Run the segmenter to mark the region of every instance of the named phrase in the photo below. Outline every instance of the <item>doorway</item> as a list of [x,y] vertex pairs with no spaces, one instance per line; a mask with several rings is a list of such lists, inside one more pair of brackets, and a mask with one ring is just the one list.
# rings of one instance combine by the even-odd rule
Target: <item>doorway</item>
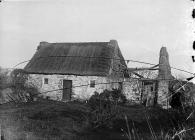
[[72,86],[72,80],[63,80],[63,93],[62,100],[63,100],[67,101],[68,99],[68,101],[71,100]]
[[157,82],[154,80],[146,80],[148,81],[143,81],[142,85],[141,100],[142,104],[146,105],[147,106],[155,106],[157,103]]

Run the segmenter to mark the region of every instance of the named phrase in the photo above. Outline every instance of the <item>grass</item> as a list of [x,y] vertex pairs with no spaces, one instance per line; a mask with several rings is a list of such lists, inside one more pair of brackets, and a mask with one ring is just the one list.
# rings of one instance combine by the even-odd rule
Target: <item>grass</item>
[[[173,136],[177,134],[182,135],[185,133],[186,137],[188,132],[192,132],[195,130],[189,130],[193,125],[191,118],[186,121],[189,122],[185,124],[182,122],[175,122],[178,118],[178,114],[174,112],[168,111],[158,108],[153,108],[146,111],[144,107],[140,105],[128,105],[124,106],[120,105],[116,108],[120,111],[112,122],[112,128],[101,127],[96,129],[92,129],[90,123],[89,119],[91,114],[90,109],[85,103],[76,102],[72,102],[66,103],[54,101],[44,100],[28,103],[17,103],[19,104],[9,103],[0,105],[0,122],[3,134],[5,139],[12,140],[49,140],[47,139],[56,140],[122,140],[135,140],[133,139],[142,140],[152,140],[150,139],[159,140],[165,140],[163,139],[169,136]],[[182,121],[182,117],[178,119]],[[190,139],[194,136],[189,136]],[[179,126],[174,126],[177,124]],[[192,126],[188,125],[191,124]]]
[[[165,111],[163,114],[165,115],[166,113],[166,117],[164,117],[159,114],[160,115],[155,114],[156,110],[156,108],[152,108],[154,109],[148,110],[153,112],[148,112],[146,108],[145,118],[149,129],[149,131],[147,137],[141,134],[137,133],[136,127],[132,126],[130,131],[130,128],[129,123],[127,117],[125,116],[127,130],[125,131],[124,132],[128,140],[143,140],[147,139],[156,140],[194,140],[195,138],[195,131],[194,118],[190,119],[189,123],[187,120],[191,117],[192,117],[192,113],[193,111],[190,113],[184,112],[180,112],[173,110]],[[168,127],[164,127],[167,125],[162,125],[161,123],[167,121],[167,123],[165,124],[173,123]],[[159,129],[154,128],[155,125],[159,124],[160,124],[160,131],[157,130]],[[157,124],[152,117],[152,116],[156,116],[157,118],[154,119],[159,120]],[[164,121],[157,119],[163,117]],[[175,121],[176,121],[177,119],[177,123],[172,122]],[[165,118],[168,116],[170,118]],[[177,114],[180,113],[182,114]],[[152,124],[153,122],[153,126]]]
[[0,122],[4,130],[5,136],[6,137],[10,139],[21,139],[26,138],[25,134],[30,135],[30,137],[35,137],[36,140],[38,138],[37,137],[41,139],[46,138],[51,138],[60,139],[65,137],[67,138],[72,137],[78,133],[82,133],[81,132],[83,129],[85,117],[84,117],[88,112],[87,113],[88,108],[78,103],[73,103],[71,104],[67,103],[63,103],[52,101],[40,101],[42,102],[38,102],[21,104],[14,105],[16,104],[9,104],[1,105],[0,108]]

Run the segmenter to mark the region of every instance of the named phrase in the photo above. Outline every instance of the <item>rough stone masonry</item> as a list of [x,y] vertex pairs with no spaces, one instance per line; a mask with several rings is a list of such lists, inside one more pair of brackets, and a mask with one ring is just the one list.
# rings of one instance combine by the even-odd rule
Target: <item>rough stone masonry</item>
[[158,81],[158,104],[162,106],[163,108],[168,107],[169,107],[169,101],[168,97],[170,96],[169,93],[169,81],[174,78],[173,77],[171,73],[171,68],[169,62],[169,57],[168,53],[166,49],[166,47],[162,47],[160,51],[159,62],[159,68],[158,79],[157,77]]

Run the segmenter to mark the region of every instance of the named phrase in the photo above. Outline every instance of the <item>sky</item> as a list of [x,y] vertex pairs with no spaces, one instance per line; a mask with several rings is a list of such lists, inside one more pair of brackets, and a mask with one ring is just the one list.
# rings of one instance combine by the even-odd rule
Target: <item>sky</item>
[[[106,42],[112,39],[117,40],[120,48],[125,59],[132,59],[151,63],[158,64],[160,47],[166,46],[169,53],[170,65],[177,68],[183,69],[190,72],[194,72],[195,68],[192,63],[191,56],[194,54],[192,50],[193,34],[193,20],[191,19],[192,3],[190,0],[81,0],[30,0],[5,0],[0,3],[0,66],[2,67],[11,68],[23,61],[31,59],[36,50],[37,47],[41,41],[54,42]],[[144,66],[146,65],[129,62],[128,67],[137,67]],[[187,75],[186,73],[177,71],[171,71],[179,76]],[[17,66],[21,69],[25,64]]]

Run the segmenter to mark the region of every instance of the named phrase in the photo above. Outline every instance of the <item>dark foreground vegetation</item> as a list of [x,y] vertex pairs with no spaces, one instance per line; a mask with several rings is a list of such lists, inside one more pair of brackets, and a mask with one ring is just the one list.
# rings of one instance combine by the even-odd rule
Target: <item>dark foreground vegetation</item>
[[183,113],[171,110],[165,110],[158,108],[145,109],[142,105],[130,105],[124,104],[122,105],[118,104],[112,108],[108,111],[107,109],[94,110],[89,103],[83,103],[76,101],[66,103],[47,100],[39,100],[35,102],[19,103],[9,103],[0,105],[0,121],[3,138],[6,140],[43,140],[41,139],[50,140],[48,139],[55,140],[135,140],[133,139],[144,140],[169,140],[178,138],[178,140],[182,138],[188,140],[195,138],[195,132],[193,128],[195,125],[194,116],[190,114],[192,110]]

